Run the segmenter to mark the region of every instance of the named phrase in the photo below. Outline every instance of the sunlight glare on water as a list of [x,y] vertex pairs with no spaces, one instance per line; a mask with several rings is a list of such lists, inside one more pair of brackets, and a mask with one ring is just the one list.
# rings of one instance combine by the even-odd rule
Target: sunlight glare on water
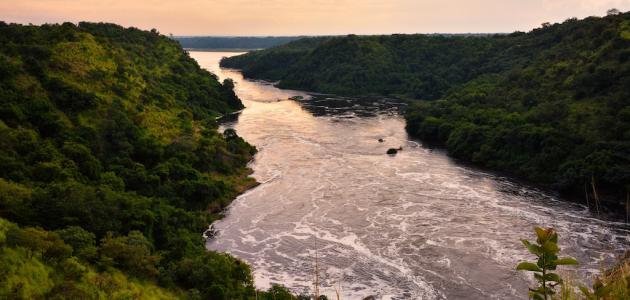
[[[607,266],[630,245],[629,229],[625,224],[595,219],[583,206],[558,200],[554,196],[511,180],[458,164],[441,152],[424,147],[416,141],[410,141],[404,129],[405,123],[398,111],[401,104],[385,99],[354,99],[320,96],[312,98],[304,92],[280,90],[267,83],[245,80],[238,71],[220,69],[218,63],[221,57],[239,54],[222,52],[191,52],[191,56],[221,79],[232,78],[236,83],[236,92],[247,108],[223,126],[236,129],[237,133],[260,150],[251,164],[256,179],[262,184],[240,196],[229,208],[224,219],[215,223],[216,236],[207,243],[208,249],[228,252],[250,263],[253,269],[257,288],[267,288],[273,283],[282,283],[297,293],[312,293],[315,248],[318,254],[323,293],[335,300],[335,287],[340,287],[344,299],[360,299],[372,295],[379,299],[526,299],[528,276],[514,270],[518,261],[531,258],[519,242],[521,238],[533,238],[533,226],[549,226],[558,229],[563,253],[576,257],[581,263],[575,276],[586,281],[603,265]],[[404,147],[397,156],[387,156],[386,149]],[[305,97],[304,101],[286,100],[295,95]]]

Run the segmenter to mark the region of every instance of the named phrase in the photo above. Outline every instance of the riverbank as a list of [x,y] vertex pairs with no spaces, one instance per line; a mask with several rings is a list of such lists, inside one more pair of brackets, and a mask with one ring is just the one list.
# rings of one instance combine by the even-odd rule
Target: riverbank
[[[267,288],[276,283],[289,287],[296,295],[312,290],[314,252],[318,253],[322,294],[335,298],[335,289],[340,287],[343,299],[361,299],[368,295],[383,298],[403,295],[410,298],[449,298],[487,299],[492,297],[506,299],[526,299],[527,277],[513,270],[517,263],[529,256],[517,239],[530,236],[533,226],[555,227],[562,238],[563,253],[584,262],[576,270],[578,277],[585,282],[603,266],[610,266],[630,245],[629,229],[622,223],[596,218],[582,206],[561,200],[553,194],[502,176],[457,163],[443,153],[411,142],[397,105],[378,98],[360,100],[330,95],[299,101],[275,101],[296,96],[309,97],[305,92],[282,90],[261,82],[245,80],[239,71],[219,68],[218,62],[226,53],[192,52],[191,56],[222,79],[233,78],[235,90],[247,108],[223,124],[257,147],[256,159],[248,166],[254,170],[252,176],[262,184],[242,195],[230,205],[228,215],[213,224],[217,235],[206,244],[208,249],[228,252],[251,264],[257,288]],[[400,147],[404,149],[392,158],[386,154],[387,149]]]
[[[320,39],[302,39],[281,46],[223,59],[221,66],[241,69],[245,77],[277,81],[280,88],[295,88],[348,96],[371,94],[400,95],[413,100],[405,115],[408,133],[425,141],[440,143],[455,158],[491,169],[504,171],[524,179],[579,197],[596,211],[609,210],[625,219],[630,209],[630,141],[630,109],[624,99],[630,98],[630,92],[625,87],[630,79],[630,65],[624,52],[630,45],[629,12],[605,16],[566,20],[562,23],[548,24],[526,33],[516,32],[508,35],[468,36],[393,35],[332,37]],[[585,58],[583,53],[594,53]]]
[[[4,93],[4,109],[0,116],[0,252],[3,273],[0,279],[0,298],[49,298],[57,296],[79,299],[117,297],[117,292],[142,293],[147,297],[179,297],[208,298],[223,294],[227,298],[250,298],[256,295],[249,266],[233,256],[206,250],[201,235],[214,217],[209,211],[218,211],[227,206],[252,181],[246,168],[256,149],[232,131],[219,133],[215,118],[244,108],[229,82],[219,83],[214,75],[203,69],[173,40],[156,32],[99,23],[28,25],[0,23],[0,88]],[[112,289],[99,285],[95,277],[113,281]]]

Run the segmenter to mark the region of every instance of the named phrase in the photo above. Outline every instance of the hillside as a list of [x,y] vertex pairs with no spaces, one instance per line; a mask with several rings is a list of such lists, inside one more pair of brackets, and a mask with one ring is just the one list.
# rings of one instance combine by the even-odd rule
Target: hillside
[[194,49],[216,49],[214,50],[223,49],[264,49],[285,44],[303,37],[295,36],[282,36],[274,37],[276,36],[264,37],[231,37],[209,36],[185,36],[179,37],[173,37],[180,43],[183,48]]
[[500,70],[501,66],[490,57],[505,45],[503,36],[486,37],[472,36],[399,35],[383,36],[362,36],[350,35],[345,37],[335,37],[299,40],[282,46],[260,51],[255,51],[239,56],[224,59],[221,65],[225,67],[241,69],[246,77],[278,81],[281,88],[294,88],[327,93],[352,96],[381,94],[399,94],[414,98],[433,99],[438,98],[451,86],[465,82],[486,71]]
[[276,81],[280,87],[356,96],[376,94],[394,96],[413,100],[406,114],[409,133],[422,139],[445,146],[453,156],[476,164],[511,173],[531,181],[576,194],[579,201],[587,201],[597,210],[601,204],[593,200],[605,200],[608,207],[625,215],[624,207],[630,186],[630,89],[630,12],[601,18],[591,17],[583,20],[571,19],[559,24],[546,24],[528,33],[517,32],[507,35],[479,36],[429,36],[425,35],[351,36],[312,40],[300,40],[278,47],[224,59],[221,66],[241,69],[246,77]]
[[201,234],[235,196],[253,183],[246,165],[256,150],[230,130],[222,134],[217,132],[216,116],[242,109],[243,105],[234,93],[231,80],[220,84],[214,75],[204,70],[174,41],[157,33],[114,25],[89,23],[33,26],[0,23],[0,266],[0,298],[17,299],[50,298],[62,299],[131,298],[250,299],[255,296],[251,273],[246,264],[230,256],[207,251]]

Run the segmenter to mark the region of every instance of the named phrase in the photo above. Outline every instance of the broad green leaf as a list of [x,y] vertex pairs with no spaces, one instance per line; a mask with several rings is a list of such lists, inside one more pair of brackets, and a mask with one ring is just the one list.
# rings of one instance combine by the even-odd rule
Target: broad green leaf
[[567,257],[564,258],[556,259],[554,263],[557,265],[577,265],[579,264],[578,261],[573,258]]
[[536,272],[542,272],[542,271],[536,264],[529,262],[522,262],[517,265],[516,270],[524,270]]
[[558,283],[562,283],[562,279],[561,278],[558,274],[552,273],[548,273],[547,275],[546,273],[544,277],[546,281],[553,281]]
[[560,250],[556,243],[549,240],[542,244],[542,248],[545,253],[554,254],[558,252]]
[[556,266],[555,261],[559,258],[555,255],[551,254],[544,254],[538,259],[537,263],[540,268],[546,268],[551,270],[555,270]]
[[538,246],[533,244],[530,244],[527,248],[529,252],[537,256],[538,256],[542,255],[542,251],[541,247]]

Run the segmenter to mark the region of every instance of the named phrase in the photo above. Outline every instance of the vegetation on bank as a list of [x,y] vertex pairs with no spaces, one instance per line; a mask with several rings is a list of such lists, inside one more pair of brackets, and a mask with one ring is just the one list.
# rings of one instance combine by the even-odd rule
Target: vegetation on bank
[[[124,255],[140,261],[153,258],[148,255],[148,241],[140,234],[136,232],[130,234],[133,240],[122,238],[102,240],[106,249],[99,258],[94,234],[77,227],[72,227],[58,231],[47,231],[36,228],[22,228],[0,217],[0,268],[3,272],[0,276],[0,299],[34,299],[38,298],[61,299],[170,299],[184,298],[183,292],[172,291],[159,287],[152,281],[128,275],[112,267],[110,257],[114,255]],[[111,252],[124,248],[125,253],[115,253]],[[116,249],[113,244],[124,247]]]
[[245,36],[233,37],[207,36],[178,36],[172,38],[179,42],[183,48],[194,49],[264,49],[285,44],[298,39],[303,38],[298,36],[280,36],[258,37],[249,37]]
[[578,285],[574,282],[561,277],[560,273],[556,271],[559,266],[566,265],[575,265],[579,263],[574,259],[569,257],[559,258],[558,233],[552,228],[545,228],[535,227],[536,241],[521,240],[523,244],[531,254],[535,255],[537,259],[535,262],[522,262],[517,265],[516,270],[528,271],[533,273],[535,279],[538,284],[537,288],[529,288],[528,299],[541,300],[561,299],[566,300],[582,299],[591,300],[607,300],[630,299],[630,257],[625,257],[615,266],[609,270],[603,272],[600,277],[595,278],[592,288],[582,285]]
[[578,195],[595,210],[599,211],[604,206],[626,216],[630,194],[630,64],[630,13],[612,13],[606,17],[590,17],[582,20],[570,19],[560,24],[546,24],[527,33],[517,32],[507,35],[475,36],[398,35],[384,36],[350,36],[300,40],[278,47],[223,59],[222,66],[242,69],[245,76],[276,81],[283,87],[354,96],[376,94],[415,99],[406,112],[407,132],[424,140],[445,146],[454,157],[498,170],[506,171],[525,179]]
[[245,263],[228,255],[206,251],[202,233],[222,209],[242,190],[253,183],[246,165],[256,150],[230,130],[219,134],[215,120],[218,116],[243,108],[229,80],[220,85],[214,75],[204,70],[174,41],[157,33],[109,24],[91,23],[27,26],[0,22],[0,298],[17,299],[49,298],[62,299],[144,299],[177,298],[200,299],[254,299],[256,295],[250,270]]
[[[0,298],[15,299],[51,298],[62,299],[309,299],[305,296],[296,297],[283,287],[275,286],[264,292],[255,290],[250,269],[245,263],[228,255],[205,250],[201,234],[233,197],[252,183],[245,165],[256,151],[232,130],[217,133],[216,117],[242,108],[230,81],[219,84],[215,76],[201,69],[176,42],[153,31],[149,32],[107,24],[90,23],[32,26],[0,23]],[[625,299],[628,295],[628,264],[624,263],[604,274],[592,288],[580,287],[588,299]],[[570,297],[579,298],[573,288],[562,288],[560,295]],[[327,38],[297,42],[307,49],[311,43],[325,43]]]

